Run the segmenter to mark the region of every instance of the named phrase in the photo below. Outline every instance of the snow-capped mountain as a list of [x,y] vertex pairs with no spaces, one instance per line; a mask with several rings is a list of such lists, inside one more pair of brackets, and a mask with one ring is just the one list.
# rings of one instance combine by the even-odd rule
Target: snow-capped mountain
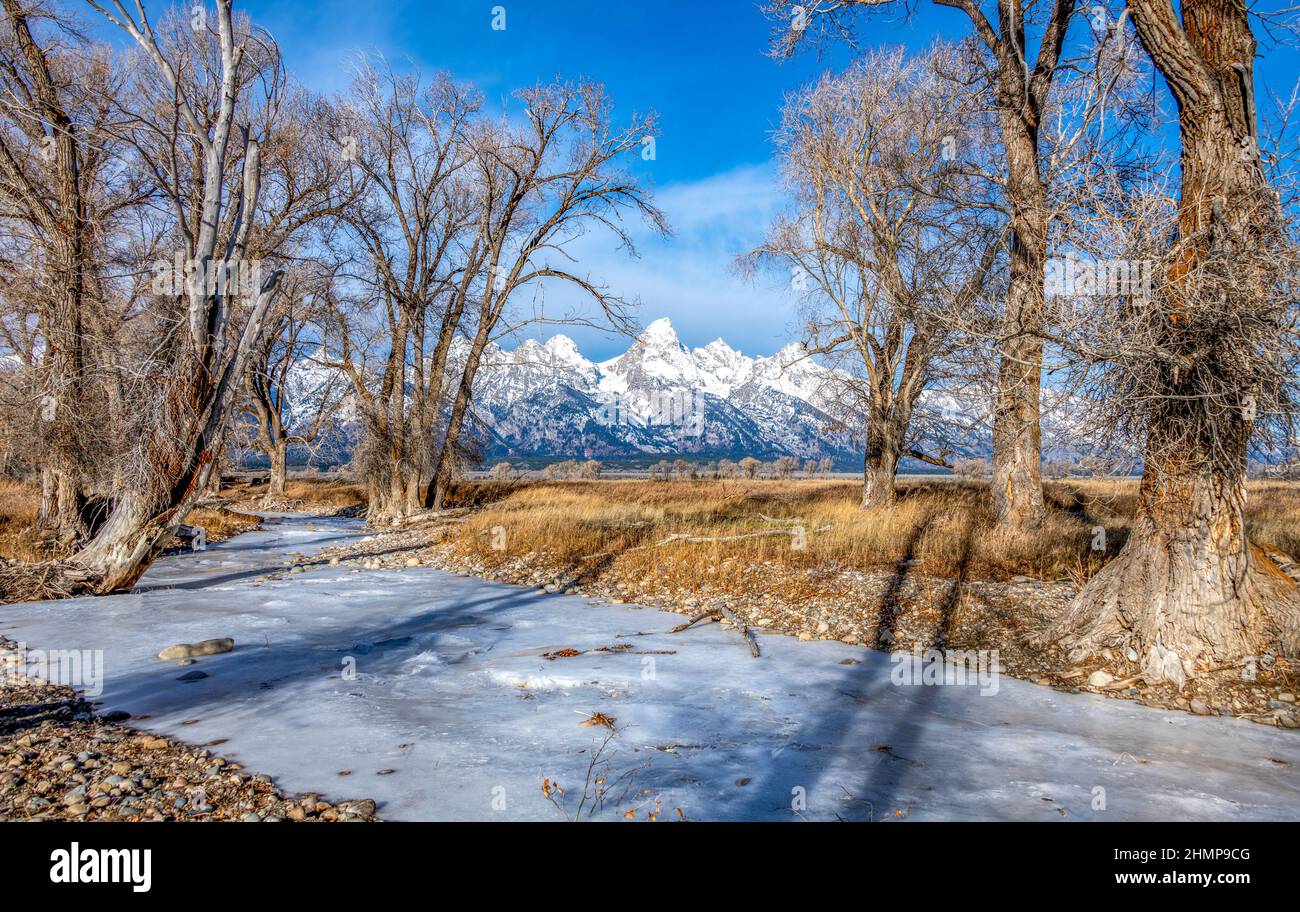
[[[510,350],[489,344],[478,375],[469,428],[486,458],[531,457],[625,459],[676,456],[723,458],[795,456],[806,459],[829,456],[841,466],[860,465],[865,446],[863,419],[843,412],[843,376],[810,358],[795,344],[768,356],[749,357],[719,339],[697,349],[684,346],[667,317],[651,322],[621,355],[599,363],[587,359],[570,338],[557,334],[544,343],[529,339]],[[958,452],[973,455],[988,454],[989,442],[970,409],[948,393],[926,391],[916,419],[922,450],[953,453],[928,439],[927,424],[948,428],[975,425]],[[328,370],[305,364],[289,389],[289,426],[308,421],[321,390],[329,386]],[[344,402],[335,453],[351,449],[361,430],[354,411]],[[450,354],[449,379],[455,383],[467,354],[468,341],[459,339]]]
[[510,352],[496,347],[487,352],[476,385],[475,419],[489,456],[632,457],[666,454],[773,457],[779,455],[849,459],[861,451],[860,436],[843,427],[827,412],[833,375],[791,346],[770,357],[748,357],[720,340],[692,350],[682,344],[668,318],[649,323],[623,355],[598,363],[586,359],[569,338],[558,334],[544,343],[528,340]]

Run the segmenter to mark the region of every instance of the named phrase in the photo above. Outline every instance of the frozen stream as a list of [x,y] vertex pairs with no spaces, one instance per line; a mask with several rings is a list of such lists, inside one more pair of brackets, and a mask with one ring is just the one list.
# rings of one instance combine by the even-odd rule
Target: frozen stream
[[[759,634],[763,658],[752,659],[735,632],[712,623],[674,636],[664,632],[682,619],[674,614],[533,591],[426,569],[367,571],[323,566],[292,575],[272,571],[359,531],[357,521],[277,517],[266,528],[198,553],[161,559],[133,595],[0,607],[0,631],[34,649],[101,649],[105,660],[103,706],[150,717],[131,724],[199,743],[226,737],[219,750],[292,791],[318,791],[332,799],[374,797],[386,819],[560,819],[561,813],[541,792],[544,778],[566,787],[558,802],[571,813],[582,790],[590,754],[608,731],[579,724],[593,711],[612,717],[620,730],[600,758],[611,796],[597,818],[642,818],[660,806],[659,819],[738,819],[1300,819],[1300,735],[1245,722],[1160,711],[1091,695],[1066,695],[1005,676],[990,696],[978,686],[902,686],[891,683],[891,657],[864,648]],[[183,669],[154,657],[166,645],[232,636],[237,649]],[[551,660],[542,654],[567,648],[584,654]],[[187,684],[176,678],[194,669],[209,676]]]

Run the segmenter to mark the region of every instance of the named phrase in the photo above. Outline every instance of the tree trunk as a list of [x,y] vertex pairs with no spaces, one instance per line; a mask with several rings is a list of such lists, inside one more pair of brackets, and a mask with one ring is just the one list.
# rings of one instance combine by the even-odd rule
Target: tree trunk
[[47,464],[41,467],[41,494],[37,517],[37,528],[41,530],[50,530],[55,528],[57,522],[58,504],[58,478],[52,467]]
[[189,495],[173,508],[159,513],[151,508],[147,496],[135,491],[126,492],[117,501],[105,525],[87,547],[76,555],[76,562],[95,569],[99,575],[93,586],[95,594],[105,594],[132,589],[153,561],[170,543],[177,528],[193,506],[206,483],[206,472]]
[[465,416],[469,406],[473,382],[480,364],[482,354],[488,340],[485,332],[480,331],[469,353],[453,405],[442,444],[435,461],[433,480],[426,497],[426,503],[432,510],[441,510],[453,479],[456,459],[456,444],[462,430]]
[[[1275,642],[1288,652],[1300,648],[1300,597],[1295,584],[1249,544],[1245,533],[1246,461],[1252,414],[1191,393],[1186,369],[1168,368],[1162,395],[1151,408],[1138,510],[1130,536],[1118,557],[1088,582],[1053,631],[1078,656],[1108,645],[1132,644],[1142,656],[1147,679],[1181,681],[1207,665],[1259,654]],[[1268,288],[1273,281],[1259,261],[1277,224],[1276,204],[1263,176],[1255,136],[1252,65],[1255,45],[1244,6],[1233,0],[1184,0],[1181,26],[1170,8],[1151,0],[1136,0],[1132,8],[1139,35],[1179,102],[1182,165],[1177,254],[1154,316],[1176,353],[1188,323],[1208,308],[1187,309],[1184,294],[1195,294],[1198,277],[1258,270],[1258,287]],[[1219,363],[1219,353],[1185,350],[1179,366]],[[1208,239],[1219,231],[1231,240],[1216,252]],[[1225,335],[1219,345],[1233,348],[1234,338]],[[1238,399],[1244,403],[1251,390],[1240,389]],[[1240,288],[1257,284],[1249,274]]]
[[864,485],[861,504],[864,508],[883,506],[893,503],[896,497],[895,483],[898,464],[900,460],[902,437],[885,417],[872,416],[868,429],[866,452],[864,463]]
[[1003,111],[1001,121],[1008,163],[1008,194],[1012,209],[1011,221],[1012,233],[1008,283],[1003,320],[1004,337],[999,352],[998,385],[994,416],[991,494],[995,520],[1002,527],[1031,528],[1039,524],[1045,515],[1041,478],[1040,402],[1043,347],[1038,333],[1042,323],[1047,236],[1047,204],[1039,172],[1037,135],[1016,113]]
[[90,588],[99,595],[131,588],[164,548],[207,487],[230,415],[234,414],[238,387],[246,373],[252,349],[264,330],[267,311],[274,300],[280,277],[277,271],[265,284],[251,310],[234,351],[226,351],[217,365],[193,354],[177,363],[174,381],[164,394],[162,426],[155,427],[143,453],[147,468],[140,482],[123,491],[106,523],[91,541],[75,555],[74,560],[100,576]]
[[80,485],[73,474],[67,471],[58,473],[58,491],[57,520],[58,540],[61,547],[74,548],[81,544],[88,536],[88,530],[82,514],[85,499]]
[[22,52],[34,88],[35,114],[50,128],[54,154],[49,169],[55,195],[54,209],[38,219],[47,232],[51,297],[41,321],[46,343],[43,361],[47,390],[41,409],[53,408],[53,412],[42,416],[48,465],[53,471],[54,499],[43,503],[43,517],[54,529],[62,547],[79,545],[88,531],[80,516],[82,503],[79,440],[85,432],[77,413],[84,407],[84,351],[83,306],[89,226],[82,189],[80,147],[76,123],[65,109],[59,83],[52,74],[46,54],[31,32],[27,10],[15,0],[2,0],[12,34]]
[[284,498],[287,469],[287,444],[283,439],[279,439],[272,445],[268,454],[270,465],[270,474],[268,492],[268,497]]

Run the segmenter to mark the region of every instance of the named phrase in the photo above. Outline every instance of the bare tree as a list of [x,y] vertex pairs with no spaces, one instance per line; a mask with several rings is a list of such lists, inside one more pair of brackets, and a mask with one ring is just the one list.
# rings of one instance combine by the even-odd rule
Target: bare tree
[[317,327],[331,325],[318,318],[319,299],[295,277],[287,286],[268,321],[268,327],[254,353],[247,379],[247,411],[255,420],[259,444],[271,467],[267,497],[284,496],[290,447],[308,447],[332,429],[346,390],[346,381],[340,373],[331,369],[317,369],[311,383],[302,376],[303,371],[315,367],[311,359],[328,345],[328,340],[316,335]]
[[1181,147],[1181,191],[1174,206],[1155,189],[1136,193],[1117,219],[1120,254],[1129,262],[1155,261],[1152,289],[1107,295],[1073,346],[1102,368],[1100,382],[1128,417],[1116,416],[1116,426],[1145,438],[1137,514],[1122,552],[1086,584],[1053,631],[1079,654],[1128,643],[1141,654],[1147,679],[1181,681],[1213,664],[1260,653],[1273,641],[1289,652],[1300,648],[1300,598],[1293,583],[1248,542],[1243,514],[1248,446],[1252,435],[1290,435],[1299,347],[1294,281],[1298,263],[1293,225],[1283,213],[1294,212],[1294,198],[1284,208],[1261,157],[1253,71],[1256,44],[1247,7],[1241,0],[1184,0],[1180,15],[1169,0],[1135,0],[1130,5],[1137,35],[1166,81],[1177,105]]
[[102,300],[105,239],[117,225],[120,213],[141,200],[139,183],[120,174],[121,149],[113,136],[113,93],[120,90],[120,70],[106,51],[85,41],[68,15],[25,0],[5,0],[0,28],[0,212],[7,255],[0,259],[5,297],[11,308],[6,325],[6,342],[28,365],[14,376],[11,392],[19,396],[31,417],[18,438],[41,463],[43,496],[37,525],[50,530],[63,548],[79,545],[90,531],[82,515],[87,487],[109,441],[103,435],[104,392],[97,382],[95,332],[105,323]]
[[334,361],[350,380],[366,429],[361,456],[369,491],[369,519],[373,522],[396,522],[421,508],[420,483],[433,469],[437,432],[444,418],[445,388],[462,316],[487,250],[481,190],[468,175],[474,154],[470,134],[481,100],[476,92],[441,73],[427,82],[418,73],[398,74],[382,62],[379,66],[362,64],[347,96],[335,104],[328,128],[332,147],[347,161],[352,178],[364,186],[340,222],[348,260],[338,274],[351,287],[339,290],[335,315],[340,332]]
[[[924,390],[952,374],[952,357],[970,343],[958,328],[984,285],[1000,249],[997,223],[971,194],[970,181],[953,161],[953,139],[975,115],[979,97],[957,91],[940,73],[958,66],[954,51],[940,47],[912,60],[897,50],[869,54],[841,75],[829,75],[788,101],[778,142],[786,183],[795,200],[793,213],[777,222],[752,259],[789,269],[805,303],[805,352],[829,359],[846,389],[840,391],[852,412],[866,417],[863,506],[891,503],[898,464],[904,455],[946,467],[944,453],[924,453],[916,443],[912,420]],[[967,161],[978,161],[978,153],[967,150]]]
[[[1003,180],[1010,216],[1010,255],[1000,342],[997,398],[994,409],[994,471],[990,489],[998,522],[1013,527],[1034,526],[1045,516],[1040,475],[1040,401],[1044,344],[1041,337],[1045,269],[1051,220],[1048,186],[1041,167],[1040,132],[1053,83],[1059,71],[1071,65],[1061,59],[1067,32],[1077,5],[1075,0],[1030,0],[1026,3],[998,1],[995,15],[987,15],[980,0],[933,0],[938,5],[959,9],[968,17],[985,66],[984,80],[994,103],[1006,165]],[[804,37],[824,36],[853,41],[855,16],[864,10],[894,5],[891,0],[816,0],[810,3],[771,0],[766,11],[777,22],[772,49],[776,55],[791,54]],[[1027,42],[1027,24],[1042,23],[1036,53]]]
[[[91,0],[91,4],[135,40],[153,72],[152,107],[137,112],[138,148],[156,174],[159,190],[172,211],[178,258],[188,265],[189,281],[161,283],[163,305],[154,316],[161,331],[147,372],[157,391],[140,411],[145,424],[108,522],[73,560],[89,573],[88,589],[102,593],[130,587],[168,542],[206,486],[214,457],[236,405],[239,389],[276,294],[280,271],[261,277],[244,265],[257,213],[261,171],[259,142],[236,116],[256,79],[273,96],[279,89],[279,58],[269,39],[235,23],[230,0],[217,0],[215,29],[196,36],[187,28],[169,27],[160,39],[138,2],[133,13],[116,0],[111,10]],[[156,278],[175,279],[165,267]]]
[[551,280],[572,283],[597,304],[603,317],[617,329],[627,329],[626,301],[563,265],[566,245],[594,225],[610,230],[633,255],[636,250],[621,220],[626,211],[638,215],[657,231],[668,230],[663,214],[653,205],[647,192],[617,164],[642,146],[642,140],[655,132],[654,116],[637,117],[620,129],[610,123],[610,104],[601,85],[559,82],[518,93],[525,107],[527,126],[517,127],[503,123],[476,136],[475,176],[481,198],[481,265],[479,270],[466,270],[464,289],[475,279],[472,318],[475,328],[456,389],[424,505],[441,510],[450,482],[451,459],[461,439],[485,349],[507,317],[507,307],[520,289]]
[[797,470],[799,465],[798,457],[788,456],[779,457],[773,461],[772,466],[774,475],[784,480],[790,479]]

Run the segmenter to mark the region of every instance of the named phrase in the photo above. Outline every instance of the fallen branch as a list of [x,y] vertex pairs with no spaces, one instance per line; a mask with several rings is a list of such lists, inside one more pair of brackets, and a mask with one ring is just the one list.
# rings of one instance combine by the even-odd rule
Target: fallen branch
[[100,577],[93,570],[70,561],[53,561],[34,563],[10,562],[0,560],[0,604],[68,598],[82,593]]
[[740,621],[730,609],[724,606],[720,606],[701,611],[691,617],[685,622],[670,629],[669,633],[679,633],[703,621],[720,621],[724,619],[730,622],[738,631],[747,644],[753,657],[757,658],[761,656],[756,640],[746,624]]
[[739,631],[742,637],[747,640],[752,656],[758,658],[760,654],[756,639],[750,631],[747,625],[742,623],[726,606],[720,606],[719,610]]
[[679,633],[704,620],[717,621],[721,620],[722,615],[720,611],[716,609],[708,609],[694,615],[685,622],[670,629],[669,633]]
[[[675,542],[694,543],[715,543],[736,541],[767,537],[791,537],[792,531],[785,529],[774,529],[727,536],[711,536],[693,535],[685,533],[676,533],[655,543],[652,547],[661,547]],[[811,531],[815,533],[820,533],[831,529],[832,525],[825,525]]]
[[952,464],[942,456],[932,456],[921,451],[911,448],[906,448],[902,450],[902,456],[909,456],[917,460],[933,465],[950,469],[953,468]]
[[1109,691],[1124,689],[1146,679],[1145,673],[1139,673],[1138,675],[1113,682],[1101,688],[1102,690]]

